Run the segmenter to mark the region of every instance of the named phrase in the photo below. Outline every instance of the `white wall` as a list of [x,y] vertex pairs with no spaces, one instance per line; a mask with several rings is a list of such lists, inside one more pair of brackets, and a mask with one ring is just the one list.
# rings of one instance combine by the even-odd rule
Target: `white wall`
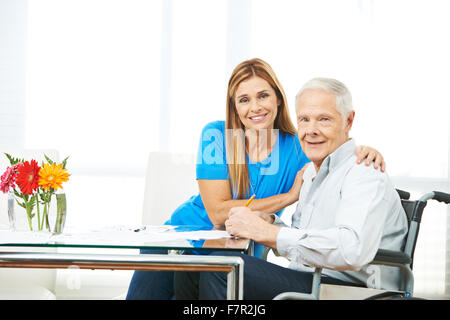
[[27,12],[27,0],[2,0],[0,3],[0,148],[8,148],[23,147],[25,138],[24,118],[25,114],[25,92],[26,82],[27,28],[28,23]]

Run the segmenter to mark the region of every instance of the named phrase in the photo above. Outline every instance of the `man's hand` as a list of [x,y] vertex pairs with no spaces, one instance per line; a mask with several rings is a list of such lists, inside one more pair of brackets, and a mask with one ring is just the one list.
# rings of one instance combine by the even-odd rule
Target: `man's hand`
[[253,241],[275,248],[276,246],[276,241],[280,227],[273,225],[271,216],[265,213],[252,211],[247,207],[235,207],[230,210],[229,215],[229,219],[225,221],[226,231],[231,235],[238,237],[255,240]]

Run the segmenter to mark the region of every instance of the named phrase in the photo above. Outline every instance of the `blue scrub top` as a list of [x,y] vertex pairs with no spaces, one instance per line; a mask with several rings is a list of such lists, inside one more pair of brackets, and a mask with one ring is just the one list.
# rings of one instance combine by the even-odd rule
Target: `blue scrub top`
[[[270,155],[264,160],[260,162],[253,162],[246,156],[249,172],[249,176],[252,186],[249,191],[249,197],[255,192],[255,199],[265,198],[287,192],[291,189],[297,173],[309,160],[302,150],[297,136],[278,132],[278,137]],[[196,170],[196,179],[223,180],[229,179],[225,148],[225,121],[215,121],[206,125],[202,131],[197,157]],[[204,225],[214,227],[209,218],[199,193],[180,205],[165,224],[174,225]],[[260,257],[263,246],[255,243],[254,252],[255,256]],[[283,210],[281,210],[275,214],[280,216]]]

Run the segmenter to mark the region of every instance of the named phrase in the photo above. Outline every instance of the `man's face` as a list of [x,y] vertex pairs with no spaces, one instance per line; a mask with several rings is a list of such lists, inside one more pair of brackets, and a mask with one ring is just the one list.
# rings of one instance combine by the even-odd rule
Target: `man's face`
[[301,146],[306,155],[314,164],[317,172],[323,160],[340,146],[347,141],[354,117],[354,112],[351,112],[345,122],[341,114],[336,107],[336,97],[332,94],[320,89],[311,89],[304,91],[298,99],[296,107],[298,130],[298,134]]

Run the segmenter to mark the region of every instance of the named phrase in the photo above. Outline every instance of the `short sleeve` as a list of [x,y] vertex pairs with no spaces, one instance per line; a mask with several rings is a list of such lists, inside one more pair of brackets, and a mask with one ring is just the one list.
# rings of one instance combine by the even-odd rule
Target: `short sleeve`
[[216,121],[208,124],[203,128],[200,139],[197,156],[196,167],[196,179],[216,180],[229,179],[228,168],[226,161],[225,140],[225,125],[224,121]]

